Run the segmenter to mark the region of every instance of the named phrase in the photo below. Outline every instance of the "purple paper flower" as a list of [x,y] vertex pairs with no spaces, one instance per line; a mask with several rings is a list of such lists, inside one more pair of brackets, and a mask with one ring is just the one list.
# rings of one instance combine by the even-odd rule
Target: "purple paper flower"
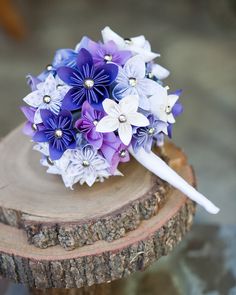
[[41,116],[43,121],[44,129],[36,132],[32,139],[36,142],[49,142],[49,152],[51,160],[58,160],[62,155],[66,149],[72,149],[76,147],[76,134],[74,128],[73,130],[73,125],[72,116],[70,112],[63,110],[57,115],[48,110],[41,110]]
[[158,139],[160,133],[167,134],[167,123],[161,121],[154,117],[155,116],[151,114],[147,116],[150,123],[150,125],[146,127],[141,127],[133,129],[135,130],[135,131],[133,135],[132,142],[132,146],[134,150],[135,154],[140,148],[144,148],[146,152],[150,152],[152,147],[153,140],[154,138]]
[[23,129],[23,133],[28,136],[32,136],[34,135],[36,131],[41,130],[43,125],[41,124],[37,124],[37,126],[34,122],[34,118],[36,110],[35,108],[26,106],[22,106],[21,109],[21,110],[27,119],[27,121],[24,126]]
[[114,41],[108,41],[108,42],[104,44],[100,42],[98,43],[91,41],[88,44],[88,48],[93,57],[94,63],[96,65],[101,66],[107,63],[108,62],[112,62],[121,66],[123,66],[126,62],[132,55],[131,51],[125,50],[119,50],[117,45],[116,45]]
[[83,103],[86,99],[95,109],[102,110],[102,101],[109,96],[107,87],[113,83],[116,78],[118,71],[118,67],[114,64],[106,64],[100,67],[96,67],[93,62],[92,56],[86,49],[82,48],[78,54],[76,64],[76,68],[66,67],[62,67],[58,69],[58,74],[61,79],[66,83],[72,87],[68,92],[65,97],[62,104],[62,108],[70,110],[76,110],[81,109]]
[[101,118],[105,116],[105,112],[96,110],[90,106],[90,105],[86,100],[83,104],[82,108],[81,117],[77,122],[76,120],[75,126],[80,132],[84,134],[85,138],[94,148],[99,149],[101,146],[103,142],[103,133],[99,132],[96,131],[96,126],[98,122]]
[[106,159],[110,165],[110,170],[111,174],[114,174],[120,162],[127,162],[131,159],[130,158],[128,150],[128,146],[124,145],[116,135],[112,139],[106,132],[104,135],[104,139],[103,144],[101,147],[101,151],[103,155]]

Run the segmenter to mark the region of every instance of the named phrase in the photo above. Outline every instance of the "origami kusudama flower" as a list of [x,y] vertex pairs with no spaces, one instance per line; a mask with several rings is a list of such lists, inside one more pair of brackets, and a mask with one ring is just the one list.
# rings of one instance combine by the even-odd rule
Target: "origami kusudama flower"
[[112,141],[111,138],[106,139],[106,136],[104,136],[104,140],[102,145],[101,148],[101,152],[108,162],[110,166],[110,171],[112,175],[114,175],[118,166],[120,162],[127,162],[131,159],[130,158],[128,150],[128,146],[124,145],[121,141],[117,136],[115,136]]
[[72,149],[76,147],[76,135],[73,126],[72,116],[70,112],[63,110],[57,115],[48,110],[41,110],[41,116],[43,121],[44,129],[36,132],[32,139],[36,142],[49,142],[49,155],[52,160],[56,160],[60,158],[66,149]]
[[149,98],[150,105],[150,109],[155,116],[160,120],[164,122],[167,122],[172,124],[175,123],[175,119],[173,113],[172,114],[173,108],[179,98],[179,94],[172,94],[168,95],[168,93],[167,88],[160,86],[157,93]]
[[108,86],[112,84],[116,78],[118,71],[117,65],[110,63],[106,64],[100,67],[95,66],[93,60],[92,56],[87,50],[82,48],[78,54],[75,68],[67,67],[62,67],[58,69],[58,74],[61,79],[67,84],[72,87],[65,96],[62,105],[62,109],[72,110],[77,110],[81,109],[83,103],[86,99],[94,108],[102,110],[102,104],[103,100],[109,97],[108,90]]
[[158,139],[158,135],[161,133],[168,135],[167,127],[167,123],[161,121],[157,119],[154,115],[150,114],[149,116],[148,114],[149,125],[146,127],[138,127],[133,135],[132,141],[132,145],[135,153],[136,152],[141,148],[145,148],[145,151],[150,152],[152,147],[153,141],[153,139]]
[[124,65],[127,60],[131,57],[132,57],[132,53],[130,51],[126,50],[119,50],[115,42],[113,41],[108,41],[108,42],[104,44],[100,42],[98,43],[91,41],[88,44],[88,48],[90,52],[92,55],[94,62],[95,65],[101,66],[109,62],[112,62],[116,64],[121,66]]
[[158,83],[146,77],[146,66],[144,61],[138,56],[135,56],[130,59],[126,63],[123,68],[119,67],[119,72],[116,81],[117,85],[113,88],[113,96],[119,100],[128,95],[139,95],[139,107],[145,110],[149,110],[150,106],[149,102],[148,97],[153,95],[157,92],[160,87]]
[[106,99],[103,103],[103,107],[105,111],[108,115],[102,118],[97,124],[96,129],[99,132],[111,132],[117,130],[121,141],[126,145],[129,145],[132,137],[132,126],[148,126],[149,122],[147,118],[142,114],[138,112],[138,107],[139,101],[138,96],[134,95],[130,95],[123,98],[118,104],[114,101],[110,99]]
[[[105,116],[105,113],[102,111],[95,110],[86,100],[83,104],[82,108],[81,117],[77,122],[76,120],[75,126],[80,132],[84,134],[85,138],[94,148],[98,149],[102,146],[104,135],[103,133],[99,132],[96,131],[96,126],[99,121]],[[113,136],[115,136],[114,133]]]
[[20,108],[22,109],[21,110],[27,119],[27,121],[24,126],[23,131],[23,133],[29,136],[33,136],[38,129],[37,125],[34,122],[34,118],[36,110],[37,109],[30,107],[24,106]]
[[82,184],[87,183],[87,185],[92,186],[98,177],[101,181],[101,179],[109,177],[111,175],[108,170],[109,169],[109,165],[107,161],[92,148],[94,147],[87,145],[81,149],[68,150],[66,153],[70,153],[70,163],[66,169],[66,173],[72,177],[74,177],[74,183],[79,182],[82,186]]
[[108,27],[105,27],[102,31],[102,36],[105,43],[111,40],[113,40],[117,45],[119,49],[124,50],[124,49],[129,50],[134,54],[139,54],[145,62],[148,62],[154,59],[160,55],[151,51],[150,43],[147,41],[143,35],[135,37],[129,38],[123,38],[113,31]]
[[46,109],[51,111],[57,115],[60,111],[62,101],[66,92],[68,91],[69,87],[66,85],[60,85],[60,87],[58,87],[58,85],[57,81],[51,73],[46,79],[45,82],[38,83],[36,86],[37,90],[34,91],[27,95],[23,100],[29,105],[37,109],[35,113],[34,119],[34,123],[37,124],[42,123],[41,112],[41,110]]

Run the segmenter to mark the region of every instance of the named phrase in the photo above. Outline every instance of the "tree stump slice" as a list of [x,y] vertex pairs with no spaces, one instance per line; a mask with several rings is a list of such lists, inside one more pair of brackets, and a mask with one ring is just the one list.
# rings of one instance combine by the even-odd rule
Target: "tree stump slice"
[[[22,125],[7,136],[0,144],[0,221],[8,225],[24,229],[29,243],[41,248],[45,248],[59,244],[66,250],[72,250],[78,247],[92,244],[99,240],[112,241],[120,238],[139,227],[143,220],[147,220],[158,214],[173,190],[169,185],[152,174],[133,159],[129,163],[119,166],[125,177],[112,177],[103,183],[97,183],[92,187],[76,185],[73,191],[65,188],[60,177],[46,173],[45,168],[40,165],[40,153],[31,150],[33,145],[21,132]],[[165,153],[169,161],[169,165],[178,171],[187,164],[187,159],[183,152],[172,144],[168,142],[165,146]],[[188,181],[193,182],[193,178]]]

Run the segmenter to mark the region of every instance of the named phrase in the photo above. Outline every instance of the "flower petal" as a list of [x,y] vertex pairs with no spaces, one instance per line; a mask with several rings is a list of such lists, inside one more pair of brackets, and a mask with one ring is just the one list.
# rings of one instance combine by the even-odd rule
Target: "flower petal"
[[62,100],[62,104],[61,108],[64,109],[66,109],[71,111],[81,109],[82,105],[85,100],[85,96],[83,90],[83,88],[75,87],[74,87],[70,89],[65,96],[63,102]]
[[119,122],[118,119],[115,118],[110,116],[105,116],[107,117],[102,118],[98,123],[96,127],[96,131],[99,132],[111,132],[117,130],[119,126]]
[[74,87],[75,83],[74,79],[71,78],[75,77],[75,74],[79,73],[79,72],[72,68],[68,67],[60,67],[59,69],[58,67],[57,73],[60,79],[66,83],[67,84]]
[[134,56],[128,60],[124,66],[124,70],[127,76],[130,78],[132,77],[133,78],[141,79],[145,77],[146,72],[146,68],[145,63],[141,57],[139,56]]
[[132,128],[130,124],[128,123],[122,123],[121,125],[120,123],[118,130],[118,134],[120,139],[125,145],[129,145],[131,141],[132,135]]
[[107,43],[108,41],[113,40],[117,45],[120,49],[124,48],[125,43],[123,38],[116,33],[110,29],[110,26],[109,28],[108,26],[104,28],[101,32],[103,39],[104,43]]
[[33,122],[34,122],[34,117],[36,109],[35,109],[31,107],[23,106],[19,108],[21,109],[21,110],[27,119],[28,121]]
[[121,110],[119,105],[114,101],[110,99],[105,99],[103,102],[103,107],[105,112],[110,116],[116,118],[121,114]]
[[149,125],[149,121],[143,114],[136,112],[132,113],[129,113],[127,116],[127,118],[128,120],[131,125],[140,127],[144,127]]
[[64,152],[65,151],[59,150],[55,148],[51,145],[49,147],[49,153],[51,160],[54,160],[52,161],[60,159]]
[[160,65],[158,64],[153,64],[152,67],[152,71],[153,75],[159,79],[160,80],[162,80],[168,77],[170,73],[169,71]]
[[139,97],[136,95],[128,95],[120,100],[119,104],[121,111],[122,114],[127,114],[132,113],[137,111],[139,103]]
[[42,95],[41,91],[35,90],[37,91],[34,91],[28,94],[23,100],[25,102],[29,105],[36,108],[39,107],[40,104],[43,103],[43,93]]
[[170,94],[169,96],[168,94],[168,99],[171,107],[173,107],[175,103],[176,103],[179,98],[179,96],[175,94]]
[[34,135],[32,139],[33,141],[38,142],[47,142],[48,140],[46,136],[44,131],[37,131]]
[[94,65],[93,64],[93,60],[92,56],[89,52],[89,51],[84,48],[81,48],[79,52],[78,53],[77,59],[76,63],[78,68],[81,69],[84,65],[88,64],[90,66]]
[[118,66],[114,64],[110,63],[108,64],[106,64],[102,67],[105,71],[104,75],[108,76],[109,78],[105,79],[110,81],[102,84],[105,85],[109,85],[113,83],[116,78],[118,74]]

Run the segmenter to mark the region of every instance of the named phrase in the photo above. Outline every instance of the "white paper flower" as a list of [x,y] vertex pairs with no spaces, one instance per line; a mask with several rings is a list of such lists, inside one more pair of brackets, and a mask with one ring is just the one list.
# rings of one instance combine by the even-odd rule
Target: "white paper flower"
[[146,66],[144,61],[138,56],[134,56],[127,61],[123,68],[119,67],[119,71],[116,80],[117,85],[113,88],[113,96],[119,100],[126,96],[131,95],[139,95],[139,107],[147,111],[150,107],[148,97],[154,95],[158,91],[159,85],[158,83],[146,77]]
[[175,123],[175,119],[172,113],[172,109],[179,97],[177,94],[172,94],[168,95],[167,89],[163,87],[160,85],[157,93],[149,98],[150,104],[150,109],[155,116],[160,120],[164,122],[173,123]]
[[70,154],[70,162],[66,170],[67,175],[74,178],[74,183],[79,182],[82,186],[82,184],[87,183],[87,185],[91,186],[97,181],[103,181],[104,178],[108,178],[111,174],[109,172],[109,163],[100,155],[89,145],[87,145],[81,149],[67,150],[64,154]]
[[34,123],[37,124],[42,123],[42,121],[40,111],[42,109],[47,109],[51,111],[57,115],[60,111],[62,101],[65,95],[68,91],[70,87],[64,84],[59,78],[55,78],[51,73],[46,79],[45,82],[44,82],[37,84],[37,90],[34,91],[27,95],[23,100],[29,105],[33,107],[37,108],[34,119]]
[[154,53],[151,51],[151,47],[149,42],[147,41],[143,35],[137,36],[138,37],[127,38],[123,38],[113,31],[108,27],[106,27],[101,31],[104,43],[109,42],[107,41],[113,40],[117,45],[119,49],[124,50],[130,50],[133,54],[138,54],[142,57],[145,62],[148,62],[154,59],[159,56],[160,56],[160,54]]
[[108,115],[102,118],[97,124],[96,129],[99,132],[111,132],[117,130],[121,141],[126,145],[129,145],[132,137],[132,126],[144,127],[149,125],[149,120],[142,114],[138,112],[139,99],[137,95],[130,95],[123,98],[118,104],[114,101],[110,99],[105,99],[103,103],[103,107],[105,111]]

